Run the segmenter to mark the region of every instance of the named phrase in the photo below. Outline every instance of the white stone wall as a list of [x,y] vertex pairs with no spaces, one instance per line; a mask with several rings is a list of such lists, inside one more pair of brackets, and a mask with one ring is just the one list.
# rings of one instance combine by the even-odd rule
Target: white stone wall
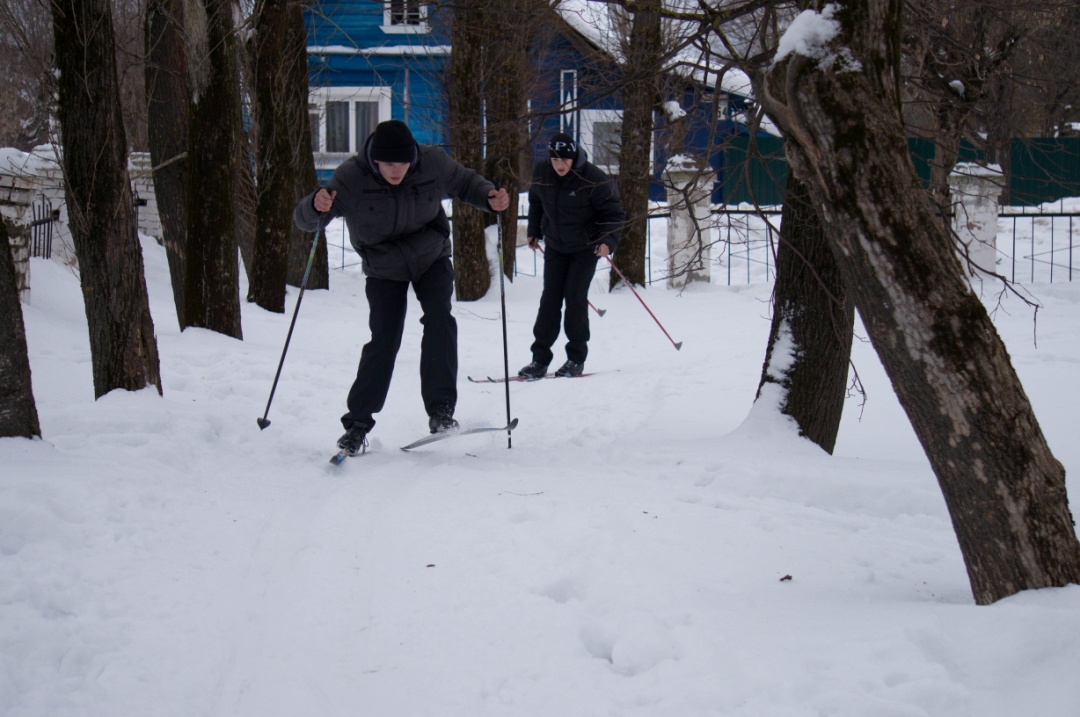
[[137,206],[138,218],[138,230],[143,234],[154,237],[160,242],[162,238],[162,230],[151,169],[151,161],[149,153],[130,153],[129,158],[129,171],[134,195],[140,202],[145,201],[145,205]]
[[8,237],[8,247],[4,250],[9,250],[13,260],[16,277],[16,283],[22,303],[30,304],[30,226],[30,214],[29,209],[33,186],[23,178],[15,177],[3,177],[2,191],[0,191],[0,221],[4,222]]
[[[29,225],[32,220],[31,204],[37,205],[43,196],[48,199],[54,210],[59,210],[59,219],[53,223],[52,260],[71,265],[77,264],[70,232],[63,177],[58,148],[51,145],[43,145],[28,153],[7,149],[0,149],[0,206],[9,226],[26,226],[25,237],[20,232],[18,241],[24,243],[26,258],[20,253],[16,259],[16,271],[20,272],[19,281],[25,283],[24,304],[29,300],[29,257],[31,233]],[[132,153],[129,158],[129,169],[134,197],[146,203],[137,207],[139,232],[160,239],[162,232],[153,183],[149,153]],[[24,251],[21,243],[18,251]]]

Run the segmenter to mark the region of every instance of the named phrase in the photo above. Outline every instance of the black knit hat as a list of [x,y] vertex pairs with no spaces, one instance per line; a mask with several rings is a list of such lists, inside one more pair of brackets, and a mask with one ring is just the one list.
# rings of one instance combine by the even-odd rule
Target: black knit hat
[[548,146],[549,154],[551,158],[572,159],[576,160],[578,156],[578,147],[577,143],[570,135],[563,133],[559,133],[552,137]]
[[398,120],[390,120],[379,123],[374,130],[370,147],[370,157],[372,161],[377,161],[395,163],[411,163],[415,160],[416,148],[416,143],[411,132],[406,124]]

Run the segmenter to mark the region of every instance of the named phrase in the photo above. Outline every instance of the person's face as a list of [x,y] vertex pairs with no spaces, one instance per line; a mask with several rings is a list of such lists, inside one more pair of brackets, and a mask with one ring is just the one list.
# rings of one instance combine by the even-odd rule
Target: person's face
[[551,160],[552,166],[557,175],[561,177],[565,176],[571,169],[574,159],[568,159],[553,157]]
[[384,162],[376,160],[376,164],[383,178],[392,185],[397,185],[402,182],[410,167],[410,163]]

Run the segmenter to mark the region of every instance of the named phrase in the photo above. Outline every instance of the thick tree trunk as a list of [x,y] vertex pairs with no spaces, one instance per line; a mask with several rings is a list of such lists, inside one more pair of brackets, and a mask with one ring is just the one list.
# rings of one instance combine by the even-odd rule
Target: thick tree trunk
[[[482,101],[482,29],[479,22],[481,15],[474,0],[455,7],[451,30],[453,51],[450,60],[447,85],[449,114],[450,153],[457,161],[470,168],[482,167],[483,132]],[[453,204],[453,232],[456,298],[461,301],[474,301],[483,297],[491,286],[491,271],[486,251],[484,229],[487,223],[487,215],[480,210],[455,200]]]
[[[235,241],[240,253],[240,265],[246,273],[250,285],[252,269],[254,265],[254,248],[256,229],[257,194],[256,181],[254,170],[256,150],[252,130],[242,125],[238,130],[239,152],[238,159],[232,164],[236,173],[234,187],[235,193]],[[251,110],[251,114],[255,115],[257,111]]]
[[[292,133],[294,137],[292,163],[294,178],[293,196],[289,203],[290,208],[317,186],[318,180],[311,143],[310,118],[308,113],[309,81],[307,58],[307,37],[304,23],[302,3],[292,0],[288,9],[287,37],[284,52],[294,60],[287,65],[291,75],[288,90],[288,103],[293,108]],[[291,286],[300,287],[306,275],[306,289],[329,289],[329,262],[325,232],[303,232],[290,222],[289,255],[286,281]],[[309,272],[307,268],[313,240],[318,242]]]
[[[289,286],[301,286],[307,272],[308,282],[304,288],[329,288],[330,284],[329,258],[326,247],[326,232],[299,231],[294,224],[288,242],[288,273],[285,280]],[[315,173],[315,160],[310,150],[311,142],[308,138],[303,145],[304,149],[299,158],[299,165],[296,175],[296,183],[293,187],[293,200],[288,206],[294,206],[319,183],[319,175]],[[315,247],[315,257],[311,258],[311,241],[318,241],[320,245]],[[302,125],[310,126],[307,116]],[[309,258],[311,261],[311,272],[307,271]],[[305,77],[305,87],[307,87],[307,77]]]
[[242,338],[239,295],[236,220],[237,161],[240,155],[240,113],[236,48],[232,23],[232,6],[229,0],[206,0],[194,10],[204,12],[204,32],[188,29],[189,61],[197,67],[193,73],[188,165],[188,242],[185,266],[185,320],[188,326],[202,327],[236,338]]
[[0,323],[0,437],[40,437],[41,431],[32,390],[31,375],[25,331],[14,264],[9,246],[8,232],[4,222],[0,220],[0,316],[8,317]]
[[298,199],[296,193],[301,171],[301,154],[311,157],[309,122],[307,108],[307,68],[302,11],[296,0],[264,0],[256,8],[254,55],[258,129],[257,185],[258,191],[250,296],[260,307],[279,313],[284,312],[286,284],[293,224],[292,209]]
[[153,178],[177,317],[181,329],[186,325],[183,319],[183,281],[186,239],[187,185],[186,158],[189,118],[189,104],[188,71],[184,36],[182,0],[148,0],[145,22],[146,55],[145,76],[148,111],[148,140],[152,164],[155,168]]
[[931,164],[929,188],[931,196],[938,206],[940,214],[947,217],[952,211],[951,189],[948,180],[958,160],[962,138],[969,112],[966,105],[946,105],[938,108],[934,139],[934,154]]
[[127,148],[120,107],[110,6],[106,0],[59,0],[51,4],[58,74],[59,114],[64,149],[63,160],[70,228],[77,257],[89,331],[95,397],[99,397],[114,389],[138,390],[152,385],[161,393],[158,353],[147,296],[141,250],[137,235],[132,195],[127,169]]
[[[307,232],[300,230],[293,223],[290,230],[288,266],[286,280],[290,286],[324,290],[329,288],[329,267],[328,246],[325,231]],[[298,138],[301,149],[298,157],[291,206],[295,206],[298,201],[312,191],[318,184],[318,177],[314,162],[313,150],[310,141],[310,119],[306,113],[308,82],[305,65],[303,84],[305,116],[304,121],[307,134],[303,139]],[[306,57],[306,36],[301,36],[298,40],[300,46],[299,51]],[[315,254],[311,257],[312,241],[316,241]],[[308,268],[309,259],[311,263],[310,272]]]
[[[634,12],[626,65],[629,78],[623,91],[623,108],[618,183],[621,202],[627,218],[618,250],[613,261],[632,284],[644,285],[646,281],[646,253],[648,230],[648,210],[649,188],[652,177],[652,135],[654,127],[654,111],[659,100],[655,79],[662,47],[660,0],[644,0]],[[617,272],[611,272],[610,286],[614,287],[621,279]]]
[[828,62],[793,53],[770,67],[762,97],[766,110],[783,129],[791,168],[805,181],[831,235],[834,251],[864,324],[937,477],[949,509],[977,604],[988,604],[1021,590],[1080,582],[1080,549],[1068,504],[1063,466],[1052,455],[1002,342],[984,308],[963,279],[962,269],[932,200],[919,186],[907,149],[900,114],[897,67],[901,0],[840,0],[833,18],[838,35],[818,54]]
[[487,36],[486,66],[499,69],[486,81],[487,135],[487,154],[484,175],[509,192],[510,206],[499,215],[504,247],[502,271],[512,281],[514,274],[520,190],[525,182],[518,173],[520,155],[528,144],[528,127],[526,87],[529,73],[528,50],[531,33],[540,6],[533,0],[512,0],[509,5],[504,3],[490,13],[489,32]]
[[802,434],[831,454],[835,445],[845,400],[854,318],[854,306],[847,294],[846,284],[834,257],[825,230],[811,203],[807,186],[789,173],[785,192],[773,303],[773,318],[759,391],[768,383],[779,385],[783,392],[779,411],[794,418]]

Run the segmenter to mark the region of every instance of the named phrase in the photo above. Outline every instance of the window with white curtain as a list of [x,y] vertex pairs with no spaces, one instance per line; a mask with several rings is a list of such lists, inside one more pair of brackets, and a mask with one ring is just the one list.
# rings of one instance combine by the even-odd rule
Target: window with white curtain
[[391,96],[389,87],[325,87],[312,89],[309,101],[312,147],[315,154],[338,159],[359,152],[366,139],[378,123],[391,118]]

